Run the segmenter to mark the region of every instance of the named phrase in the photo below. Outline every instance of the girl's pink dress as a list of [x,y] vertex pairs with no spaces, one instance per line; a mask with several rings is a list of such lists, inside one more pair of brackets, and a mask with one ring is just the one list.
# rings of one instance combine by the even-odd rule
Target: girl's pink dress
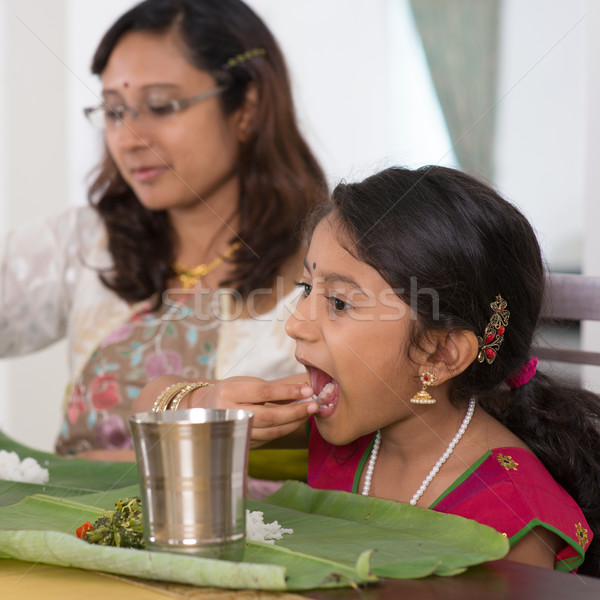
[[[583,561],[585,552],[592,540],[593,534],[580,508],[571,497],[553,478],[538,458],[528,451],[517,447],[501,447],[487,452],[434,501],[428,508],[441,512],[458,515],[492,527],[507,536],[512,546],[536,526],[544,527],[559,536],[566,543],[555,557],[555,569],[573,572]],[[313,416],[309,421],[309,449],[308,482],[313,488],[339,490],[358,493],[360,477],[371,451],[375,437],[372,433],[344,446],[332,446],[320,436]]]

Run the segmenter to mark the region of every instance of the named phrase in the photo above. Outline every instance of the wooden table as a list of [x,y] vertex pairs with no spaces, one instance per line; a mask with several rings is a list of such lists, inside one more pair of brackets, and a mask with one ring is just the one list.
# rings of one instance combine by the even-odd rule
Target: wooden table
[[350,589],[328,590],[317,590],[300,595],[250,591],[233,591],[198,588],[190,586],[169,584],[153,584],[74,569],[27,563],[14,560],[0,560],[0,599],[5,600],[84,600],[92,599],[113,600],[158,600],[166,598],[184,598],[190,600],[298,600],[309,598],[316,600],[537,600],[600,600],[600,579],[556,572],[503,560],[472,568],[462,575],[453,577],[432,577],[416,580],[387,580],[378,585],[362,588],[358,591]]
[[315,600],[397,600],[401,599],[414,600],[577,600],[600,600],[600,579],[562,573],[516,563],[506,560],[503,560],[472,568],[462,575],[453,577],[430,577],[418,580],[389,580],[376,587],[363,589],[361,593],[345,590],[340,595],[338,590],[310,592],[307,596]]

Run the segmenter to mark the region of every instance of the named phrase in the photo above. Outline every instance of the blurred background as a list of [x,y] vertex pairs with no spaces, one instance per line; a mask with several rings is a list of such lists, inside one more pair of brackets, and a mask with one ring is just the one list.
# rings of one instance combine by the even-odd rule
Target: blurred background
[[[331,187],[341,179],[358,180],[389,165],[443,164],[458,167],[485,178],[525,212],[535,226],[551,270],[600,275],[600,241],[595,228],[600,221],[600,204],[596,199],[600,186],[600,77],[597,66],[600,55],[600,2],[589,0],[247,0],[276,35],[289,64],[301,126],[326,171]],[[89,74],[90,59],[101,36],[114,19],[136,2],[129,0],[0,0],[0,235],[8,229],[86,201],[86,177],[100,155],[101,138],[84,119],[82,108],[97,103],[101,83]],[[63,393],[67,380],[65,344],[60,343],[33,356],[0,361],[0,429],[30,446],[50,450],[57,432]],[[585,329],[583,343],[598,348],[599,330]]]

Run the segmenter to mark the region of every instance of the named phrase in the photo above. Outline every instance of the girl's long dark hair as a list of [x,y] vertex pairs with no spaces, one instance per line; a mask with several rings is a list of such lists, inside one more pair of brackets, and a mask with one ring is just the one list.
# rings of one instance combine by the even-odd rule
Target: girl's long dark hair
[[[258,108],[252,131],[240,149],[239,172],[241,187],[238,209],[241,226],[239,236],[245,243],[233,255],[234,271],[232,277],[221,284],[234,287],[245,296],[253,289],[271,286],[282,265],[301,247],[298,226],[314,202],[326,198],[327,186],[323,172],[297,127],[288,74],[282,54],[273,36],[257,15],[240,0],[147,0],[135,6],[116,21],[101,41],[92,62],[92,73],[101,75],[115,46],[126,33],[133,31],[164,32],[175,29],[185,44],[190,62],[199,69],[209,72],[226,90],[220,97],[224,114],[229,115],[242,105],[248,85],[252,83],[258,91]],[[90,186],[89,199],[106,225],[114,269],[101,275],[103,282],[126,301],[139,301],[158,294],[158,301],[173,274],[172,265],[175,255],[174,236],[166,211],[149,211],[140,203],[120,173],[107,151]],[[244,61],[236,66],[224,68],[228,59],[257,48],[264,49],[264,55]]]
[[359,183],[337,185],[330,202],[315,211],[308,230],[331,211],[337,217],[351,253],[377,270],[398,294],[417,314],[412,340],[416,344],[431,330],[467,329],[481,337],[492,313],[491,304],[499,294],[506,300],[510,318],[503,342],[493,363],[474,361],[463,373],[452,380],[451,400],[458,404],[475,395],[484,409],[505,425],[527,444],[581,508],[595,535],[579,573],[600,576],[600,398],[590,392],[555,381],[539,372],[526,384],[511,391],[504,383],[507,377],[519,371],[528,361],[543,299],[545,271],[540,248],[531,225],[519,210],[486,185],[463,173],[449,168],[430,166],[415,170],[390,168]]

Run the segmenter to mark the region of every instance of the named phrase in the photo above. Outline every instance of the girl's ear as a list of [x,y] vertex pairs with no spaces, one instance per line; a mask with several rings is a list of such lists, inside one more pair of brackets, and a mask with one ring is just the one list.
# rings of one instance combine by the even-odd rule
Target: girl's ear
[[473,332],[465,330],[445,332],[438,335],[436,340],[435,347],[429,356],[426,363],[420,366],[419,373],[429,368],[433,367],[435,372],[437,385],[442,383],[458,375],[467,369],[470,364],[475,360],[479,351],[479,347],[477,339]]
[[258,93],[255,84],[251,82],[246,89],[245,98],[243,103],[236,113],[237,119],[237,135],[240,142],[243,143],[247,141],[254,127],[258,104]]

